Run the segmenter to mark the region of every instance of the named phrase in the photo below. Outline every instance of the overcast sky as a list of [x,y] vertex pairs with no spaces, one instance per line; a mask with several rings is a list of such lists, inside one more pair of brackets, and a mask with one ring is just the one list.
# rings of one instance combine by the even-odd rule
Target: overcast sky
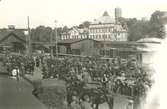
[[157,10],[166,11],[167,11],[167,0],[1,0],[0,3],[0,28],[5,27],[7,27],[7,25],[16,25],[16,27],[21,28],[25,28],[27,24],[27,16],[31,17],[30,18],[30,26],[34,28],[35,27],[41,25],[49,26],[54,27],[54,21],[57,20],[57,24],[58,26],[62,26],[66,25],[70,27],[71,26],[77,25],[87,20],[92,21],[102,15],[104,11],[108,11],[109,15],[113,17],[114,17],[114,7],[118,7],[122,8],[123,17],[128,17],[126,18],[135,17],[140,18],[144,17],[148,17],[149,18],[152,13]]

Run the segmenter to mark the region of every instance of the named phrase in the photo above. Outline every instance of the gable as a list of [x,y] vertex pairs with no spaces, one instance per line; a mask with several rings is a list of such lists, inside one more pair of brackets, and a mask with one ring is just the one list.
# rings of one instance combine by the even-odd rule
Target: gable
[[74,27],[73,29],[69,31],[69,34],[74,35],[78,35],[79,34],[79,30],[78,32]]
[[3,37],[0,41],[0,43],[4,43],[2,42],[6,43],[15,42],[25,43],[26,41],[20,38],[20,37],[13,33],[9,33],[9,34]]

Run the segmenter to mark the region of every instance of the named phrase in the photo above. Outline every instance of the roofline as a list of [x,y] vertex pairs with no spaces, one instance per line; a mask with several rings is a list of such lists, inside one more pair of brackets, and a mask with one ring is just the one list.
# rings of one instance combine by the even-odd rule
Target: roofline
[[97,25],[108,24],[114,24],[118,25],[119,24],[113,23],[101,23],[95,24],[91,23],[90,25]]
[[20,40],[22,40],[25,44],[26,42],[26,40],[24,40],[16,35],[14,32],[11,32],[9,33],[0,40],[0,43],[10,36],[12,34]]
[[146,43],[157,44],[161,44],[161,42],[148,41],[149,42],[145,41],[143,42],[137,42],[139,43],[148,44]]
[[[99,42],[96,40],[88,38],[84,38],[84,39],[77,40],[70,43],[63,43],[66,44],[71,44],[79,42],[85,40],[94,40],[92,41]],[[60,44],[64,42],[58,42]],[[62,39],[62,41],[63,41],[63,40]]]

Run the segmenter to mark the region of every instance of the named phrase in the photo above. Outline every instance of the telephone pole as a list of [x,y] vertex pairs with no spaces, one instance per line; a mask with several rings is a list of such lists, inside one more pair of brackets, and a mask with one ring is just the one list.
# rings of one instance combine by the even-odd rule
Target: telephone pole
[[56,50],[56,58],[58,58],[58,41],[57,28],[57,21],[55,21],[55,34],[56,42],[55,40]]
[[29,16],[27,16],[27,19],[28,29],[27,42],[27,50],[28,56],[31,56],[31,34],[30,25]]

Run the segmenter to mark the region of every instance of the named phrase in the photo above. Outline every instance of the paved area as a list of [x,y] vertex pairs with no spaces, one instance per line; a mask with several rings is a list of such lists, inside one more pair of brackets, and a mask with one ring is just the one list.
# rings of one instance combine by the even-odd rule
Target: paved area
[[34,71],[33,75],[29,74],[25,74],[26,78],[27,78],[31,81],[43,80],[42,79],[42,72],[39,68],[35,67],[35,71]]
[[32,95],[32,89],[33,89],[31,85],[26,81],[22,79],[21,81],[17,81],[13,79],[6,77],[0,77],[0,109],[46,109],[46,107]]

